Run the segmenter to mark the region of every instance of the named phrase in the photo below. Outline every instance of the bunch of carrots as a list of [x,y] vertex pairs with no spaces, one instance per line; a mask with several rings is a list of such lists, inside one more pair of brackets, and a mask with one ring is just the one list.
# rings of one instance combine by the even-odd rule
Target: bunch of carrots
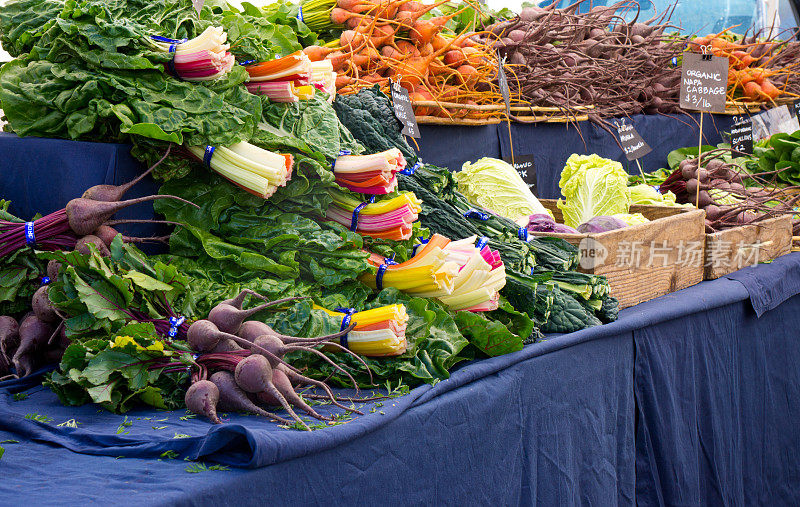
[[792,69],[796,62],[782,67],[773,66],[774,57],[783,49],[783,44],[770,40],[759,40],[755,37],[745,38],[737,42],[735,35],[731,33],[729,28],[719,33],[695,38],[689,42],[690,49],[696,52],[705,51],[717,56],[729,58],[728,89],[727,93],[729,101],[743,100],[762,103],[768,102],[775,103],[776,99],[783,97],[799,97],[787,89],[790,80],[797,75]]
[[[418,116],[486,118],[502,114],[497,110],[488,111],[475,107],[459,109],[442,107],[441,103],[467,104],[473,106],[503,103],[496,84],[497,59],[490,42],[478,42],[476,33],[449,33],[445,24],[462,11],[456,11],[446,16],[426,17],[429,12],[449,0],[427,5],[414,0],[328,0],[326,4],[316,1],[316,13],[305,12],[304,16],[319,16],[318,12],[327,12],[332,26],[346,27],[338,40],[325,46],[311,46],[304,49],[311,61],[330,60],[338,76],[336,82],[337,93],[348,94],[378,84],[387,92],[390,80],[397,82],[409,91],[412,102],[429,102],[414,109]],[[478,9],[478,4],[472,5],[469,0],[466,4]]]

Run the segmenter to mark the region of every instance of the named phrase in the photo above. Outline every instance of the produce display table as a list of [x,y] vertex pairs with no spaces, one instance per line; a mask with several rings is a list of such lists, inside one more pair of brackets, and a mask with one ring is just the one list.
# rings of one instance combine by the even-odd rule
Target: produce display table
[[[795,429],[800,406],[800,343],[796,338],[800,317],[800,254],[790,255],[712,282],[707,282],[623,311],[616,323],[550,338],[513,354],[467,364],[456,370],[450,379],[391,400],[349,423],[310,433],[282,430],[257,418],[230,415],[230,424],[214,427],[196,418],[181,422],[179,412],[135,411],[124,418],[91,407],[62,407],[51,392],[36,386],[25,399],[14,401],[7,385],[0,392],[0,440],[17,439],[20,444],[5,444],[0,497],[12,504],[51,502],[56,499],[192,504],[261,504],[265,498],[282,503],[365,503],[387,505],[400,498],[412,504],[468,501],[481,504],[684,504],[792,504],[800,501],[800,435]],[[188,473],[185,456],[260,468]],[[51,417],[51,424],[24,419],[28,413]],[[55,426],[70,419],[79,423],[75,429]],[[168,449],[176,452],[177,459],[158,458]]]
[[[68,200],[80,195],[88,185],[100,183],[123,183],[133,178],[142,170],[138,162],[130,157],[130,145],[80,142],[38,138],[19,138],[13,134],[0,132],[0,167],[25,167],[26,171],[3,171],[0,180],[0,195],[12,200],[11,212],[25,218],[37,213],[46,214],[61,208]],[[422,138],[418,141],[422,160],[457,171],[465,161],[474,161],[482,157],[510,156],[512,142],[515,155],[535,155],[539,198],[559,198],[558,180],[565,161],[572,153],[593,153],[619,161],[632,173],[639,173],[636,163],[628,163],[609,133],[588,122],[580,122],[581,133],[573,125],[557,124],[511,124],[512,139],[510,143],[506,124],[477,127],[421,126]],[[685,115],[677,119],[665,116],[637,115],[629,120],[654,150],[640,161],[646,172],[666,165],[666,154],[677,147],[690,146],[698,142],[698,128],[693,119]],[[722,141],[721,133],[730,127],[731,116],[709,115],[712,120],[704,123],[704,142],[712,145]],[[127,198],[157,193],[157,184],[148,178],[132,189]],[[122,218],[150,218],[149,205],[124,209],[117,215]],[[133,235],[149,235],[159,230],[146,225],[129,227]]]

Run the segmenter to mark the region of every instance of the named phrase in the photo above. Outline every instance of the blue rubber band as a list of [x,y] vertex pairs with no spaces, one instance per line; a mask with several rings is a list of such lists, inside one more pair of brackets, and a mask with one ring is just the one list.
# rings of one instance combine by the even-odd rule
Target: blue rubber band
[[422,168],[424,165],[421,160],[417,162],[410,168],[408,166],[399,172],[400,174],[409,175],[413,175],[417,170]]
[[211,159],[213,156],[215,150],[215,146],[206,145],[203,160],[204,165],[208,168],[211,169]]
[[176,50],[176,46],[180,43],[187,41],[184,39],[183,41],[177,42],[172,43],[169,48],[169,53],[173,55],[171,59],[168,62],[168,66],[171,74],[179,80],[183,80],[176,70],[174,62],[174,54]]
[[240,66],[247,66],[255,63],[257,61],[250,59],[252,60],[247,60],[239,63]]
[[365,207],[369,204],[374,202],[374,196],[372,196],[370,200],[363,202],[356,207],[353,211],[351,222],[350,230],[356,233],[358,225],[359,214],[363,209]]
[[185,316],[180,316],[178,317],[169,317],[170,328],[168,332],[168,337],[173,340],[177,335],[178,329],[185,321]]
[[51,279],[47,276],[43,276],[40,282],[40,285],[43,286],[48,285],[51,281]]
[[[357,311],[353,308],[349,308],[338,307],[334,311],[345,314],[344,315],[340,328],[340,331],[344,331],[346,329],[350,326],[352,315]],[[339,337],[339,344],[345,348],[348,348],[348,333]]]
[[489,214],[473,209],[471,209],[463,213],[463,216],[467,218],[472,218],[480,220],[485,221],[489,219]]
[[428,243],[430,239],[425,239],[421,236],[419,237],[420,243],[413,246],[412,252],[412,256],[415,256],[419,247],[424,245]]
[[518,236],[520,240],[527,242],[528,240],[528,232],[527,228],[523,227],[519,227],[518,232]]
[[477,241],[476,246],[476,248],[480,251],[485,247],[488,245],[489,239],[488,237],[482,237]]
[[27,246],[32,246],[36,244],[34,229],[34,222],[25,222],[25,237]]
[[301,22],[305,21],[304,20],[302,5],[300,5],[298,15],[295,17]]
[[660,185],[655,185],[651,187],[653,188],[653,189],[660,193]]
[[378,266],[378,271],[376,277],[376,286],[379,291],[383,289],[383,277],[386,271],[390,265],[397,265],[398,263],[392,259],[388,258],[385,258],[382,264]]
[[[339,156],[344,156],[351,155],[351,151],[346,149],[344,150],[340,150],[337,155],[337,160]],[[331,164],[332,171],[333,170],[335,170],[336,159],[335,158]]]
[[178,44],[187,42],[188,40],[187,38],[179,39],[174,39],[161,36],[157,35],[153,35],[149,37],[152,38],[150,39],[160,42],[171,43]]

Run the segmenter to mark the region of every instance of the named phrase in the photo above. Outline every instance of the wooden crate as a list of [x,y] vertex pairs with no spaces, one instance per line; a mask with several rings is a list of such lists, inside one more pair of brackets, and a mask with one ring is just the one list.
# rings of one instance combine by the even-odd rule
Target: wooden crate
[[[699,283],[703,278],[703,251],[705,236],[704,228],[705,212],[701,210],[673,207],[632,205],[630,213],[641,213],[652,222],[622,229],[593,234],[565,234],[531,233],[535,235],[560,237],[581,249],[581,264],[578,269],[582,272],[607,276],[611,289],[611,295],[619,300],[622,309]],[[557,222],[562,223],[563,217],[554,200],[541,200],[542,204],[552,212]]]
[[[705,262],[704,279],[709,280],[716,279],[749,265],[773,259],[786,254],[792,250],[792,227],[791,216],[787,215],[764,220],[755,224],[731,228],[705,236]],[[762,245],[756,248],[752,245]]]

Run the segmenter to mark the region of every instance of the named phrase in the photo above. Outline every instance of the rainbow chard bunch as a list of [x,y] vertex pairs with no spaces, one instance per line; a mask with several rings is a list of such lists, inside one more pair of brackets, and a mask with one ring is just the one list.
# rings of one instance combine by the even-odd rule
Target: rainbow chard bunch
[[209,26],[206,30],[196,37],[190,40],[182,39],[178,40],[157,36],[151,36],[150,41],[158,50],[172,54],[173,58],[167,65],[168,70],[174,75],[185,81],[208,81],[216,79],[230,72],[235,63],[234,57],[228,50],[231,46],[226,44],[227,36],[226,32],[220,27]]
[[335,161],[333,168],[337,184],[354,192],[372,195],[382,195],[390,193],[397,189],[396,173],[406,168],[406,161],[399,149],[394,148],[371,155],[352,155],[344,151]]
[[370,201],[360,202],[344,193],[337,191],[330,191],[333,202],[327,210],[325,215],[328,219],[348,227],[352,231],[375,238],[399,241],[409,239],[412,234],[412,223],[417,220],[421,207],[421,203],[412,192],[400,192],[396,197],[377,202]]

